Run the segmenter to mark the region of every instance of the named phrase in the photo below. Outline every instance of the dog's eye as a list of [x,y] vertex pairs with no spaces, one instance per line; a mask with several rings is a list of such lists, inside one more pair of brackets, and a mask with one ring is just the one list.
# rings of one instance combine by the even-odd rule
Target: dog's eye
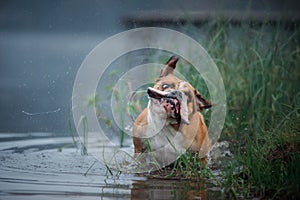
[[162,88],[165,89],[169,88],[169,85],[165,84],[162,84]]

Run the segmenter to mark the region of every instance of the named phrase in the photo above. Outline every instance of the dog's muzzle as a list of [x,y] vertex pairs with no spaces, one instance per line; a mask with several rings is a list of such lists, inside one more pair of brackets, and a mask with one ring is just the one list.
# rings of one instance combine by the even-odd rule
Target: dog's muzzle
[[171,114],[172,117],[176,119],[179,124],[181,121],[181,115],[180,113],[182,101],[182,92],[181,92],[177,90],[167,91],[163,91],[157,90],[153,88],[149,87],[147,91],[148,96],[151,98],[157,99],[164,108],[166,112]]

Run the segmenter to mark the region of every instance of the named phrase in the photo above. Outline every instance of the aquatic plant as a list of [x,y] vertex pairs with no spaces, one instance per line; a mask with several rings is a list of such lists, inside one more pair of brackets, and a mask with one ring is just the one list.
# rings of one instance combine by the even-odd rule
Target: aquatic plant
[[245,24],[233,25],[228,22],[216,21],[210,23],[206,45],[207,49],[219,68],[223,78],[227,94],[228,112],[221,139],[230,140],[236,156],[236,162],[226,165],[223,170],[224,179],[222,183],[224,194],[237,199],[236,191],[246,196],[254,196],[277,198],[284,197],[299,198],[300,185],[299,187],[300,173],[299,169],[300,129],[299,123],[300,115],[300,78],[300,40],[300,29],[298,24],[286,23]]

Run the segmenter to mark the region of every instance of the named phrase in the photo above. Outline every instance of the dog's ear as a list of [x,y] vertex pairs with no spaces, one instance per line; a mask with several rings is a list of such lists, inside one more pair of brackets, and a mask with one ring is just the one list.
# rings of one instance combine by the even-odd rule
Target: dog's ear
[[210,108],[212,106],[211,102],[210,102],[203,97],[200,93],[199,91],[195,90],[194,89],[196,103],[197,107],[197,110],[201,112],[204,109]]
[[177,56],[172,56],[167,62],[164,68],[164,69],[161,70],[160,77],[163,77],[174,73],[174,69],[176,68],[176,64],[179,59]]

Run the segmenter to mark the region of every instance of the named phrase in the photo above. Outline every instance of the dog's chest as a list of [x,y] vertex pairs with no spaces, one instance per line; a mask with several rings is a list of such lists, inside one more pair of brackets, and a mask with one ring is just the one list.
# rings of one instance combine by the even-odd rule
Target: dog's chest
[[162,148],[165,148],[165,151],[169,151],[172,152],[176,149],[177,150],[182,149],[183,139],[182,135],[179,131],[175,130],[172,126],[168,125],[169,126],[165,126],[159,131],[155,134],[151,133],[153,135],[150,139],[149,137],[150,146],[152,151],[155,151]]

